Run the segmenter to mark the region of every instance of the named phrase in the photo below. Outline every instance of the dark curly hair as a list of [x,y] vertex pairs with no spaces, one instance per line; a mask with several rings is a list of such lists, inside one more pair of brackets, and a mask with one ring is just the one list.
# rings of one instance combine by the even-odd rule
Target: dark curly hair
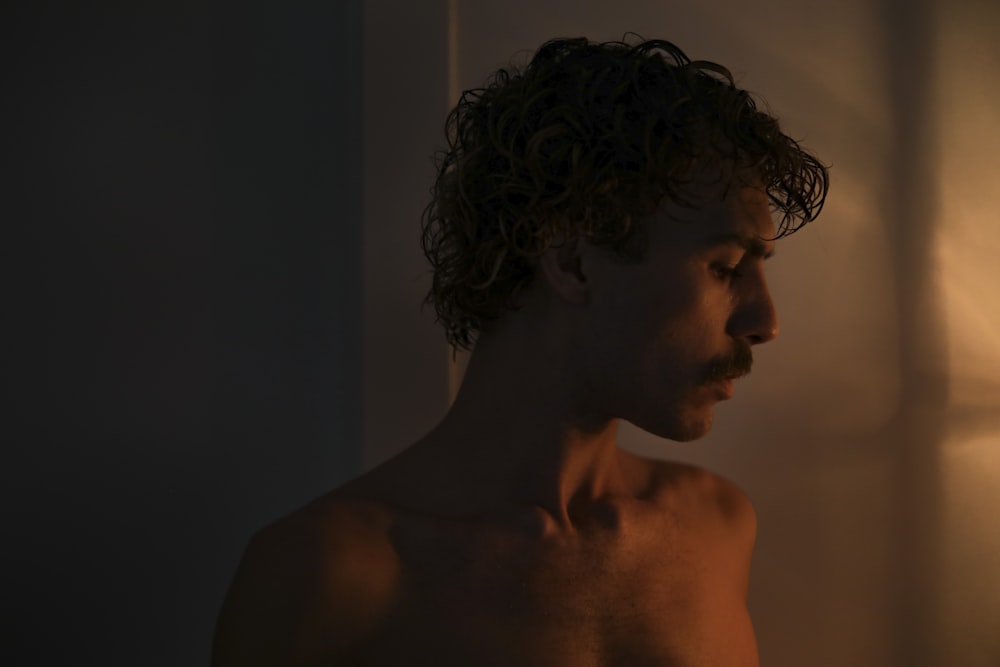
[[776,119],[759,110],[752,95],[736,87],[730,71],[716,63],[690,60],[679,48],[663,40],[593,43],[584,38],[550,40],[539,49],[527,66],[497,70],[484,88],[465,91],[446,122],[447,149],[436,154],[437,178],[422,218],[422,247],[433,268],[433,283],[425,303],[432,303],[452,347],[470,349],[484,325],[515,306],[514,296],[534,278],[536,259],[558,239],[577,235],[610,248],[624,259],[638,259],[642,252],[642,223],[665,195],[686,204],[683,190],[705,166],[764,187],[774,210],[781,214],[776,239],[791,233],[818,216],[829,188],[826,167],[781,131]]

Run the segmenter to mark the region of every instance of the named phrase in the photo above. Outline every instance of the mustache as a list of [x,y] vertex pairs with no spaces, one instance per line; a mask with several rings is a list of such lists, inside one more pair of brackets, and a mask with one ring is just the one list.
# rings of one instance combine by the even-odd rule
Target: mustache
[[736,340],[733,354],[718,358],[710,362],[707,373],[706,383],[712,383],[728,379],[732,379],[748,375],[751,371],[753,363],[753,357],[751,347],[746,341]]

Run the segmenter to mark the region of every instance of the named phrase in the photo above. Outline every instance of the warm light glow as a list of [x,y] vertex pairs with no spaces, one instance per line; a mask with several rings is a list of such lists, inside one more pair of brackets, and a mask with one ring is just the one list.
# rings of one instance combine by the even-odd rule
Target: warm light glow
[[1000,86],[996,85],[1000,51],[993,47],[993,28],[1000,23],[1000,8],[981,3],[979,8],[958,8],[943,15],[938,80],[939,89],[941,230],[939,234],[940,284],[948,337],[949,434],[941,449],[944,506],[941,611],[949,651],[958,652],[969,646],[978,647],[979,664],[991,664],[1000,654],[1000,473],[1000,229],[998,195],[1000,188],[1000,112]]

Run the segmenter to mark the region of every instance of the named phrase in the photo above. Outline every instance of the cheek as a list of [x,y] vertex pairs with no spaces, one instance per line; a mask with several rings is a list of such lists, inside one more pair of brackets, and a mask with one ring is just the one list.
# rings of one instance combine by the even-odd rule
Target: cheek
[[594,322],[597,347],[613,347],[617,358],[626,363],[662,367],[666,364],[680,367],[703,358],[705,350],[718,352],[717,348],[725,336],[726,313],[731,307],[731,296],[725,285],[713,277],[701,263],[672,264],[672,270],[646,271],[615,286],[614,298],[607,298],[602,305],[598,321]]
[[716,284],[706,289],[692,289],[684,294],[678,293],[660,303],[661,316],[655,324],[657,333],[650,339],[652,343],[647,352],[650,356],[649,361],[654,361],[660,368],[669,366],[679,370],[701,366],[719,355],[728,352],[730,345],[727,333],[727,318],[731,308],[731,298],[727,291],[723,291]]
[[711,321],[716,318],[713,313],[719,310],[717,290],[709,289],[695,281],[689,279],[683,282],[678,281],[673,289],[667,290],[660,295],[655,307],[649,312],[660,331],[660,335],[666,339],[686,339],[690,342],[690,338],[704,335],[711,327]]

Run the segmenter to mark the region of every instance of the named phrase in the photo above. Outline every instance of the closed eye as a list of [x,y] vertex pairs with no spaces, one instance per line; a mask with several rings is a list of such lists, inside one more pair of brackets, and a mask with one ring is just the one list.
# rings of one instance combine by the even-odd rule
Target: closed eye
[[725,264],[713,264],[711,267],[713,274],[718,278],[722,280],[730,280],[741,276],[742,275],[737,266],[732,266]]

